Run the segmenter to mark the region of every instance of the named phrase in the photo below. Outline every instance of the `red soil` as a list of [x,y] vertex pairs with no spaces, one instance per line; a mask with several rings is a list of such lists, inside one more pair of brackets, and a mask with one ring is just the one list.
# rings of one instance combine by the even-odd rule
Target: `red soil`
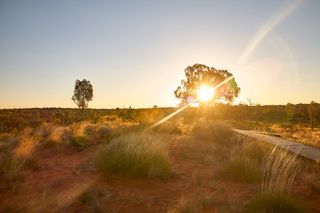
[[[0,209],[15,210],[19,212],[93,212],[97,206],[105,212],[168,212],[182,206],[181,202],[189,200],[190,208],[198,203],[204,203],[198,212],[237,212],[241,211],[253,195],[259,192],[259,184],[238,183],[220,178],[216,175],[220,162],[202,162],[192,156],[189,158],[182,154],[182,150],[197,149],[196,143],[189,143],[186,136],[172,136],[170,143],[170,155],[171,163],[176,174],[173,178],[167,180],[134,178],[130,178],[115,176],[106,177],[96,171],[93,162],[98,145],[93,145],[81,151],[69,148],[57,151],[47,150],[36,153],[39,160],[39,171],[28,170],[23,172],[23,179],[16,189],[5,190],[0,192]],[[320,193],[307,186],[303,181],[299,181],[295,191],[296,196],[305,202],[311,212],[320,212]],[[97,200],[93,200],[89,197],[81,201],[81,197],[88,190],[102,194]]]

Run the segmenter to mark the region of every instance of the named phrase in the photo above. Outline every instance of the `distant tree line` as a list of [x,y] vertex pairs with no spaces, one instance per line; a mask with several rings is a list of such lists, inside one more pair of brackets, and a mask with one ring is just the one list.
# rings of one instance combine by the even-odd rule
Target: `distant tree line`
[[[116,119],[120,119],[124,121],[134,121],[146,126],[157,121],[176,110],[176,108],[154,108],[142,109],[125,108],[107,109],[87,109],[83,116],[79,117],[79,113],[77,109],[67,108],[47,108],[13,109],[4,109],[0,110],[0,133],[5,132],[10,132],[19,131],[26,127],[37,127],[44,123],[52,123],[58,125],[67,125],[82,121],[86,121],[94,123],[98,123],[104,120],[112,121]],[[206,114],[211,119],[234,120],[264,121],[271,122],[284,122],[312,124],[312,127],[316,127],[320,126],[320,104],[313,102],[310,104],[298,104],[276,105],[253,106],[245,105],[233,105],[217,104],[213,107],[209,108]],[[198,118],[201,108],[190,108],[176,117],[181,117],[192,122],[193,120]]]

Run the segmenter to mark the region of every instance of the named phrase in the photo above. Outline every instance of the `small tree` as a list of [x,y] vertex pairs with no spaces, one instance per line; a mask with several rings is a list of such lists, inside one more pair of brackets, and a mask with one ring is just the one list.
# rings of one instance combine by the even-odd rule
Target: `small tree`
[[83,117],[84,109],[88,107],[88,102],[92,100],[93,94],[93,88],[90,82],[85,79],[81,80],[83,81],[77,80],[76,79],[74,91],[74,96],[73,94],[72,99],[76,105],[80,108],[81,108],[82,115]]
[[232,103],[235,98],[239,95],[240,89],[237,84],[232,74],[226,70],[218,70],[212,67],[207,66],[202,64],[194,64],[193,66],[189,66],[185,69],[185,73],[186,79],[181,81],[181,85],[174,91],[176,97],[181,100],[181,104],[185,105],[197,99],[197,91],[201,85],[206,85],[214,88],[219,85],[214,92],[213,96],[209,102],[211,103],[220,102],[228,103]]

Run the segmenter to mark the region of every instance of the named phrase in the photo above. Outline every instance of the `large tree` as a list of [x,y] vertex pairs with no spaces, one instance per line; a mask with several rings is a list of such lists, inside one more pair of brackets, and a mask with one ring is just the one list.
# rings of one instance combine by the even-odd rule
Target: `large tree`
[[181,86],[178,86],[174,93],[177,98],[180,99],[182,105],[185,105],[194,101],[198,100],[197,94],[200,87],[205,86],[213,88],[214,92],[212,96],[208,102],[211,105],[217,102],[232,103],[235,98],[239,96],[240,90],[232,74],[226,70],[218,70],[212,67],[207,66],[202,64],[194,64],[193,66],[189,66],[185,69],[185,73],[186,79],[181,81]]
[[88,102],[92,100],[93,96],[93,87],[90,82],[85,79],[81,80],[83,81],[77,80],[76,79],[74,91],[74,96],[73,94],[72,99],[77,106],[82,109],[82,113],[83,115],[83,110],[88,107]]

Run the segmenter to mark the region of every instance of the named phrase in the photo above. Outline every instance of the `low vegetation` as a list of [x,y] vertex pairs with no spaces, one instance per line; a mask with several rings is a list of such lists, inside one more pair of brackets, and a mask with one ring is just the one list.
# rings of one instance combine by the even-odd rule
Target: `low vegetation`
[[124,135],[114,139],[109,143],[100,147],[97,163],[97,167],[102,171],[108,174],[119,174],[136,177],[151,177],[168,178],[172,173],[169,161],[167,146],[162,135],[143,133],[136,133],[134,134]]
[[[289,153],[264,143],[234,133],[230,127],[235,124],[229,121],[216,120],[200,116],[201,112],[197,111],[192,119],[181,116],[164,122],[151,130],[150,123],[161,115],[161,108],[144,110],[144,117],[136,118],[127,115],[134,115],[134,110],[128,109],[121,118],[116,114],[102,118],[99,122],[81,121],[65,125],[54,123],[43,123],[39,126],[31,128],[26,127],[22,131],[1,133],[0,156],[0,197],[7,193],[22,192],[30,181],[29,174],[41,177],[48,167],[62,167],[53,171],[53,175],[66,168],[65,164],[71,161],[69,166],[70,174],[64,170],[65,178],[71,178],[73,183],[81,179],[87,187],[85,191],[77,190],[69,192],[74,196],[69,205],[73,208],[64,211],[76,212],[80,209],[90,212],[104,212],[107,206],[127,207],[159,212],[192,212],[209,211],[233,212],[238,210],[249,212],[303,212],[307,206],[301,198],[306,195],[296,191],[297,180],[310,190],[310,198],[314,199],[320,191],[318,178],[320,169],[311,163],[307,163]],[[0,201],[0,211],[13,208],[9,201]],[[50,191],[55,199],[59,197],[55,193],[56,182],[49,182],[54,187]],[[156,201],[156,197],[161,197],[160,201],[169,205],[166,209]],[[155,190],[140,188],[146,184],[146,188],[155,186]],[[97,180],[92,178],[101,174],[103,178]],[[42,189],[38,189],[37,196],[41,197]],[[42,185],[46,178],[38,178]],[[28,211],[29,203],[22,206]],[[77,163],[86,157],[86,162],[79,163]],[[31,198],[30,203],[39,203]],[[102,191],[99,183],[106,188]],[[139,194],[139,202],[134,201]],[[119,109],[118,114],[125,112]],[[191,108],[187,114],[195,110]],[[310,164],[314,167],[304,167]]]
[[249,204],[249,210],[253,212],[303,212],[302,205],[298,201],[291,197],[290,193],[293,187],[295,179],[298,174],[300,170],[299,165],[296,159],[297,156],[289,153],[283,150],[277,150],[277,147],[275,147],[266,160],[264,167],[264,175],[263,179],[261,192],[253,198]]

